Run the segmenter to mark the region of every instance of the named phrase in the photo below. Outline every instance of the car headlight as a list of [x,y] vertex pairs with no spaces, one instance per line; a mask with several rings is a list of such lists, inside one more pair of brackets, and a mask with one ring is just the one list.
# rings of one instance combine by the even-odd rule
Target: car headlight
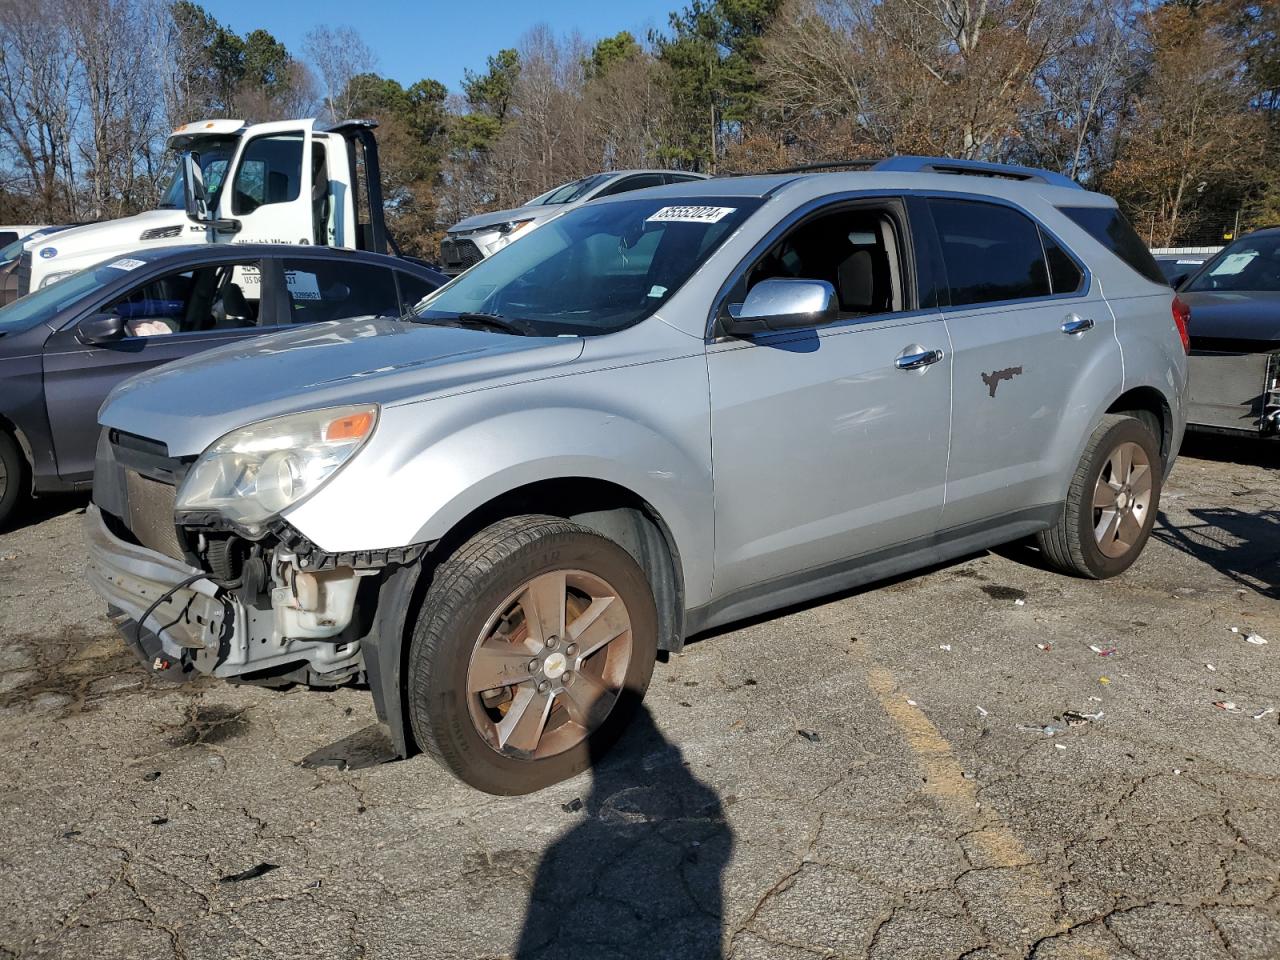
[[519,231],[523,229],[534,222],[532,218],[529,219],[515,220],[503,223],[498,228],[499,233],[505,236]]
[[41,289],[56,282],[71,276],[77,272],[76,270],[69,270],[50,274],[43,278],[39,286]]
[[359,405],[318,410],[261,421],[233,431],[213,443],[192,466],[177,495],[176,511],[214,510],[252,536],[262,531],[264,522],[317,491],[362,447],[374,431],[378,414],[377,405]]

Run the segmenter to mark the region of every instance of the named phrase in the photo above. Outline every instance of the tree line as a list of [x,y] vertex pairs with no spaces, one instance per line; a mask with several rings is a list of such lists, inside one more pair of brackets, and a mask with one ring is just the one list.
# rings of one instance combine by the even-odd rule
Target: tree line
[[1059,170],[1116,197],[1151,245],[1221,242],[1226,234],[1280,220],[1280,4],[1266,0],[693,0],[644,38],[625,31],[596,41],[539,26],[465,75],[457,93],[428,77],[407,86],[378,72],[376,55],[353,28],[319,27],[293,52],[264,29],[238,35],[191,0],[0,0],[0,222],[64,222],[120,216],[152,205],[172,170],[163,139],[171,127],[198,118],[370,117],[378,119],[388,220],[402,247],[431,256],[444,229],[466,215],[519,203],[568,179],[605,169],[658,166],[717,173],[762,171],[805,163],[913,153],[1013,162]]

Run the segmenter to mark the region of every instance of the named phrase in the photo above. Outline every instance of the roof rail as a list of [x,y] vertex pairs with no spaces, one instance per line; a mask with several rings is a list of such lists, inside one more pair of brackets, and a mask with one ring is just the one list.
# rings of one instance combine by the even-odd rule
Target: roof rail
[[888,158],[875,164],[873,170],[888,172],[919,173],[930,172],[934,173],[991,177],[1020,181],[1042,183],[1055,186],[1083,189],[1076,181],[1062,174],[1044,169],[1007,164],[948,158],[907,155]]
[[[951,158],[904,155],[877,159],[855,159],[815,163],[763,171],[766,175],[807,173],[847,169],[882,172],[919,173],[933,173],[990,177],[1079,189],[1084,189],[1074,180],[1060,173],[1032,167]],[[726,176],[742,176],[751,174],[734,172]]]
[[769,175],[780,174],[815,172],[844,169],[858,169],[867,170],[876,169],[879,164],[884,162],[884,158],[871,158],[869,159],[855,159],[812,163],[770,170],[765,173]]

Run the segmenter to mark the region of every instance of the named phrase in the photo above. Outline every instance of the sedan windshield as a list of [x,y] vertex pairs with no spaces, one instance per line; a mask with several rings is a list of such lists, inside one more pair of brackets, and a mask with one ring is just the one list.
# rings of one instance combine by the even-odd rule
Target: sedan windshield
[[1280,232],[1243,237],[1229,245],[1213,258],[1192,280],[1184,289],[1193,291],[1280,292]]
[[118,278],[127,270],[140,265],[138,260],[119,260],[126,266],[102,265],[86,269],[66,278],[43,287],[0,308],[0,334],[21,332],[51,320],[61,311],[85,295]]
[[[238,143],[238,138],[219,138],[208,137],[195,140],[190,149],[198,155],[205,188],[211,210],[216,208],[221,185]],[[182,155],[179,155],[168,186],[158,207],[168,209],[184,209],[185,203]]]
[[679,205],[662,197],[587,204],[571,211],[484,260],[418,304],[414,311],[423,321],[475,321],[481,316],[501,319],[538,335],[595,335],[616,331],[644,319],[662,306],[763,201],[752,197],[681,197]]
[[579,199],[609,178],[610,174],[597,174],[579,179],[562,185],[529,201],[528,205],[551,205],[571,203]]

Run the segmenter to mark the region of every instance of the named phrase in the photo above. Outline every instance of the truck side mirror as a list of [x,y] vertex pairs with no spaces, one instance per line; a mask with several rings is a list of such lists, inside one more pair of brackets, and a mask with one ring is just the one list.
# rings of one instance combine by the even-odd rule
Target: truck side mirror
[[198,154],[194,152],[188,152],[183,155],[184,200],[186,214],[191,220],[201,223],[207,223],[210,219],[207,196]]
[[756,333],[814,326],[831,321],[837,317],[838,301],[835,289],[830,283],[822,280],[791,278],[771,278],[759,282],[750,289],[742,305],[721,321],[726,333],[735,336],[748,336]]
[[87,345],[93,345],[111,342],[122,339],[125,334],[125,320],[118,315],[110,313],[95,313],[81,320],[76,326],[76,336],[79,341]]

